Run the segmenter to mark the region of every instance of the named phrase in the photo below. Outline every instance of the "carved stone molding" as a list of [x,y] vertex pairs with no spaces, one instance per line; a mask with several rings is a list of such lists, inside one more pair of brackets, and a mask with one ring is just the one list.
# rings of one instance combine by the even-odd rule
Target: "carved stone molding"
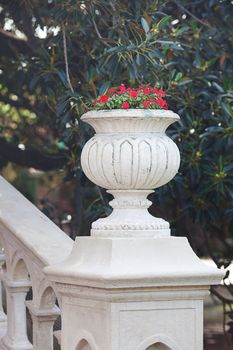
[[[142,342],[139,346],[137,350],[153,350],[153,347],[154,345],[154,349],[160,350],[158,349],[165,350],[181,350],[179,346],[171,339],[167,335],[161,334],[158,335],[156,335],[149,337]],[[161,344],[161,347],[155,345],[160,344]]]

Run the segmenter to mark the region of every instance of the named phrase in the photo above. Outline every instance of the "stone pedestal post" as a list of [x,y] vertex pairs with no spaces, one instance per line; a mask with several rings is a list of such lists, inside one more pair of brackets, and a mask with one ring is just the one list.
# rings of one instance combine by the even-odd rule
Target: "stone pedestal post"
[[37,350],[53,350],[53,326],[55,321],[60,314],[60,309],[56,306],[50,309],[46,309],[38,308],[34,306],[32,301],[29,301],[26,303],[31,315],[33,323],[33,348]]
[[191,350],[203,350],[203,299],[208,294],[209,284],[218,284],[223,274],[216,269],[204,265],[196,256],[191,249],[186,238],[178,238],[174,237],[153,239],[149,238],[88,238],[81,237],[76,240],[73,252],[69,260],[58,266],[46,268],[52,280],[56,281],[59,292],[62,296],[62,350],[147,350],[152,344],[154,349]]
[[2,349],[13,350],[30,350],[33,348],[31,343],[29,341],[27,335],[26,309],[25,302],[26,295],[30,287],[30,281],[12,281],[5,278],[4,283],[6,289],[7,301],[7,332],[5,336],[1,340],[0,346]]
[[165,220],[151,216],[147,210],[150,203],[146,198],[152,189],[163,185],[173,178],[179,168],[179,152],[176,146],[165,134],[166,127],[180,118],[171,111],[115,110],[109,111],[90,112],[83,116],[83,120],[89,123],[95,128],[96,134],[84,147],[82,155],[82,166],[88,177],[97,184],[108,189],[115,199],[111,202],[114,211],[109,217],[100,219],[93,223],[90,237],[77,238],[72,252],[69,258],[61,264],[44,269],[50,280],[54,281],[61,296],[62,326],[61,342],[62,350],[203,350],[203,299],[208,294],[209,286],[220,282],[223,272],[203,264],[193,252],[186,238],[171,237],[169,225]]

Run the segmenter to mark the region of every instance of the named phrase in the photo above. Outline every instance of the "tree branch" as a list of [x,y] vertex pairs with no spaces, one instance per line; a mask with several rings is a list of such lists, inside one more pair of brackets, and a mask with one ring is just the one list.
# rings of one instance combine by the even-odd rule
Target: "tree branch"
[[100,39],[101,39],[105,46],[109,47],[110,49],[111,45],[108,44],[105,40],[100,33],[96,23],[94,17],[92,17],[92,22],[94,26],[96,33],[99,38]]
[[73,94],[74,92],[74,90],[71,83],[69,71],[68,55],[67,52],[67,44],[66,39],[65,26],[63,22],[62,27],[63,44],[64,52],[64,54],[65,66],[67,82],[70,89]]
[[0,28],[0,33],[1,51],[1,55],[8,55],[13,56],[11,55],[17,56],[16,52],[15,52],[14,48],[19,52],[25,54],[31,54],[31,48],[30,48],[26,39],[19,38],[15,35],[9,32],[7,32]]
[[25,150],[20,149],[16,144],[7,142],[4,138],[0,137],[0,157],[3,163],[9,161],[22,166],[27,167],[31,167],[40,170],[46,171],[60,169],[65,165],[66,161],[66,157],[63,155],[52,156],[48,154],[44,154],[38,150],[32,147]]
[[179,8],[190,16],[198,22],[205,26],[209,27],[210,28],[212,27],[207,23],[203,21],[196,16],[187,9],[176,0],[174,0],[174,2]]

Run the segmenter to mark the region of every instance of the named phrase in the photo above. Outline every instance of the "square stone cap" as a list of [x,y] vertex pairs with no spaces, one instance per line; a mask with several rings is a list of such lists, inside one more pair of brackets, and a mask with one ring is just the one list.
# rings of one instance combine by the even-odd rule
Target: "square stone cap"
[[224,275],[224,271],[204,264],[195,254],[191,248],[186,238],[180,237],[154,238],[110,238],[78,237],[75,242],[73,250],[70,256],[63,262],[53,266],[49,266],[44,269],[50,280],[60,283],[82,286],[102,288],[130,288],[180,286],[208,286],[214,284],[219,284]]

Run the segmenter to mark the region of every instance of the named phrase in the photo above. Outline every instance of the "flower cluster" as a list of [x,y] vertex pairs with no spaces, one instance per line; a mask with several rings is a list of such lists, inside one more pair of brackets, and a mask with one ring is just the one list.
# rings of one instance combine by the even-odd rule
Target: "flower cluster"
[[98,110],[113,109],[128,109],[132,108],[149,109],[168,109],[167,103],[165,99],[165,93],[163,90],[151,87],[147,85],[134,88],[128,88],[123,84],[119,85],[121,86],[110,88],[106,93],[99,97],[93,102],[92,109]]

